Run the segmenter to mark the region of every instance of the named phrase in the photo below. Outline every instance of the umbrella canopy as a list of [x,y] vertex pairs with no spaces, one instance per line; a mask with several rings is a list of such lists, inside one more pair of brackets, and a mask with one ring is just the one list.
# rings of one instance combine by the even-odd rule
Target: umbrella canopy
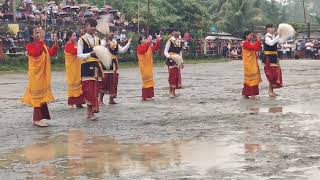
[[108,5],[105,5],[104,8],[108,9],[112,9],[112,6]]
[[102,11],[98,8],[91,8],[90,11],[95,12],[100,12]]
[[79,6],[80,8],[84,8],[91,7],[89,4],[80,4]]
[[69,14],[67,12],[59,12],[58,15],[62,15]]
[[101,11],[108,11],[108,9],[106,8],[100,8]]
[[215,32],[212,32],[212,35],[221,36],[231,36],[231,34],[224,32],[217,32],[219,33]]
[[204,39],[207,40],[218,40],[216,39],[225,40],[238,40],[238,41],[242,40],[242,39],[230,36],[208,36]]
[[79,6],[71,6],[71,9],[79,9],[81,7]]
[[119,11],[115,10],[110,10],[109,13],[117,13]]
[[71,8],[71,6],[67,6],[69,5],[66,6],[61,9],[67,9]]
[[51,1],[47,2],[48,5],[53,4],[55,4],[55,1]]

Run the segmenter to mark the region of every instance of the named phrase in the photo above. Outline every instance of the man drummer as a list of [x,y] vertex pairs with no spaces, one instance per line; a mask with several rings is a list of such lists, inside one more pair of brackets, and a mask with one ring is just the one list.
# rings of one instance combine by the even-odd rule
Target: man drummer
[[180,32],[174,29],[171,32],[172,37],[168,40],[165,46],[164,53],[164,54],[167,59],[166,63],[168,67],[168,71],[169,77],[168,79],[169,83],[169,97],[175,97],[176,95],[176,89],[180,89],[181,87],[181,69],[183,69],[183,62],[179,63],[174,60],[172,56],[180,56],[182,60],[182,43],[180,39],[179,38]]
[[267,24],[266,26],[266,30],[267,32],[265,36],[264,47],[264,68],[266,76],[269,82],[269,86],[268,93],[270,97],[274,97],[278,95],[279,94],[274,93],[274,89],[277,89],[283,87],[282,78],[282,74],[279,62],[278,57],[277,47],[281,37],[281,34],[276,35],[275,30],[272,24]]
[[102,41],[102,45],[106,46],[109,50],[111,54],[112,58],[112,62],[109,68],[107,68],[103,65],[102,64],[103,72],[104,76],[100,86],[101,89],[100,94],[100,104],[104,106],[103,99],[103,98],[105,94],[109,94],[109,103],[110,105],[117,104],[114,99],[117,98],[118,81],[119,77],[118,69],[119,69],[118,55],[126,53],[128,51],[131,44],[132,39],[128,39],[128,40],[127,44],[123,47],[115,40],[114,39],[114,33],[111,33],[107,34],[105,39]]
[[100,90],[98,82],[102,80],[102,71],[100,63],[96,55],[93,51],[93,47],[101,45],[101,40],[95,35],[96,31],[97,21],[91,18],[85,19],[85,26],[86,34],[81,37],[78,42],[77,49],[77,55],[80,60],[82,60],[81,69],[81,75],[82,87],[83,95],[86,101],[87,105],[87,120],[96,120],[94,113],[99,113],[99,103],[98,99]]

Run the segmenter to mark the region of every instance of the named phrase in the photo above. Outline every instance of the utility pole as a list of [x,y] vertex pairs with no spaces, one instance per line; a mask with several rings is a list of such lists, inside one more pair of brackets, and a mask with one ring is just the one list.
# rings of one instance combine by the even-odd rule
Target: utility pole
[[308,35],[307,33],[308,39],[309,40],[310,40],[311,34],[311,23],[309,23],[311,22],[307,23]]
[[16,4],[16,1],[15,0],[11,0],[11,3],[10,1],[13,15],[13,22],[16,22],[16,6],[15,8]]
[[137,19],[138,23],[138,33],[140,36],[140,0],[138,0],[138,21]]
[[304,18],[305,24],[307,24],[307,20],[306,11],[305,4],[305,0],[302,0],[303,7],[304,13]]
[[147,13],[148,19],[147,17],[148,21],[147,24],[147,28],[146,35],[148,36],[149,35],[150,25],[150,1],[152,0],[148,0],[148,15]]

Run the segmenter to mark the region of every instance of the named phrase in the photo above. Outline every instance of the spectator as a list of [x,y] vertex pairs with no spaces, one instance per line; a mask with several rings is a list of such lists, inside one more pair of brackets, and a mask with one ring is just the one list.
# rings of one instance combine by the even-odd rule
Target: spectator
[[238,52],[236,48],[233,48],[230,53],[230,57],[232,60],[236,60],[240,57],[238,57]]

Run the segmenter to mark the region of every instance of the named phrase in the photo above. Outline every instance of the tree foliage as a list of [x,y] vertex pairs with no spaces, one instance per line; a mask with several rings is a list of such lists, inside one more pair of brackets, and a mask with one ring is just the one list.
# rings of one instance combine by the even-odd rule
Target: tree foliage
[[[198,36],[207,32],[211,23],[210,16],[207,10],[208,9],[196,0],[150,0],[150,11],[148,14],[148,4],[147,0],[140,0],[139,8],[140,14],[139,20],[142,27],[150,26],[150,31],[155,32],[161,29],[167,30],[173,27],[179,28],[183,32],[190,32],[195,35]],[[111,1],[106,1],[111,3],[113,7],[119,10],[124,14],[125,14],[127,19],[138,18],[138,0],[128,0],[124,1],[120,0],[113,0]]]
[[[304,23],[304,13],[308,19],[310,13],[320,14],[320,0],[76,0],[80,3],[88,3],[96,6],[101,7],[106,3],[110,3],[113,7],[121,12],[129,21],[138,18],[139,11],[139,21],[142,29],[146,29],[146,27],[150,27],[150,33],[158,32],[160,29],[167,30],[173,27],[177,28],[183,32],[188,32],[195,36],[203,36],[210,33],[210,25],[215,24],[218,28],[218,30],[227,32],[232,34],[238,36],[244,31],[250,29],[262,29],[263,26],[268,23],[278,24],[282,22],[289,22],[293,24],[300,23]],[[38,2],[47,2],[43,0],[34,0]],[[151,3],[148,9],[148,1]],[[57,3],[63,0],[56,0]]]
[[213,23],[215,23],[221,31],[226,31],[236,35],[240,34],[244,31],[248,29],[255,29],[256,27],[260,27],[268,23],[272,23],[277,24],[281,22],[286,21],[285,8],[278,1],[270,0],[272,1],[262,0],[211,0],[212,2],[211,6],[208,9],[212,17]]
[[320,16],[318,17],[316,17],[316,19],[318,23],[319,26],[320,24]]

